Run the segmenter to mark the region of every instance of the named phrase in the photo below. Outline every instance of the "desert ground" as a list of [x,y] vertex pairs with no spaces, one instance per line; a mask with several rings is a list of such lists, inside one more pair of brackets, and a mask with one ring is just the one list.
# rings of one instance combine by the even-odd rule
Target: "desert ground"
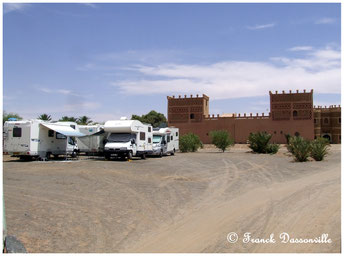
[[[246,145],[237,145],[228,152],[222,153],[209,146],[195,153],[178,153],[174,156],[129,161],[106,161],[101,158],[83,156],[71,161],[23,162],[4,155],[3,170],[4,193],[7,227],[7,233],[15,236],[22,241],[28,252],[211,252],[340,252],[341,228],[341,186],[341,156],[340,145],[332,145],[330,155],[322,162],[309,161],[302,163],[295,163],[284,147],[275,155],[262,155],[250,153]],[[332,243],[303,244],[291,243],[282,244],[278,239],[281,232],[287,232],[291,238],[314,239],[326,233]],[[253,238],[269,238],[272,233],[277,243],[243,243],[243,236],[249,231]],[[238,235],[237,243],[228,243],[227,236],[232,231]]]

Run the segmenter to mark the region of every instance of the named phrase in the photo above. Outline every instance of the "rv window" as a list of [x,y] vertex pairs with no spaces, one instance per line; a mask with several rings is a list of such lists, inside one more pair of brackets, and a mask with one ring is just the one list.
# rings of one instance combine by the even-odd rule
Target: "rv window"
[[65,139],[68,138],[64,135],[60,133],[56,132],[56,139]]
[[178,137],[178,132],[176,132],[176,136]]
[[108,142],[128,142],[132,139],[136,139],[136,135],[135,134],[125,133],[111,133],[109,137],[108,138]]
[[170,135],[167,135],[167,142],[170,142]]
[[151,132],[151,127],[148,127],[148,132]]
[[148,143],[151,143],[152,141],[150,137],[148,139]]
[[153,135],[153,143],[159,143],[161,139],[161,136],[159,135]]
[[72,137],[68,137],[68,144],[73,145],[75,145],[75,142],[73,138]]
[[144,132],[140,132],[140,140],[145,140],[145,133]]
[[48,130],[48,137],[54,137],[54,130]]
[[13,137],[21,137],[22,129],[17,127],[14,127],[13,130]]
[[171,141],[173,141],[173,136],[171,136]]
[[75,125],[70,125],[71,128],[75,129]]

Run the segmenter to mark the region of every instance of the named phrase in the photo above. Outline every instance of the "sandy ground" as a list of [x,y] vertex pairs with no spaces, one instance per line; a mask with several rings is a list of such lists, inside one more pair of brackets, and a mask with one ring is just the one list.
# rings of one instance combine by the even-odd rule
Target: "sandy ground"
[[[261,155],[249,153],[245,145],[239,145],[224,154],[209,146],[197,153],[176,154],[172,156],[127,162],[117,161],[105,161],[101,159],[85,157],[73,161],[25,162],[16,161],[8,156],[4,156],[4,189],[8,234],[14,235],[22,241],[29,252],[340,252],[341,227],[340,210],[340,145],[333,145],[329,156],[322,162],[295,163],[283,147],[277,155]],[[278,236],[283,232],[287,232],[291,238],[315,238],[327,233],[333,243],[304,244],[281,243]],[[254,238],[269,238],[272,233],[277,242],[267,244],[243,243],[243,235],[249,231]],[[229,243],[226,235],[231,232],[237,232],[238,238],[237,243]]]

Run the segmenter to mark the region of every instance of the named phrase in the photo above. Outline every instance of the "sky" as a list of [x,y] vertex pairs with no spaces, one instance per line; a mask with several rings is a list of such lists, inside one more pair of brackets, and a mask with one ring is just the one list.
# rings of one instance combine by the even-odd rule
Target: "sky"
[[314,105],[340,105],[341,78],[340,53],[340,3],[322,4],[284,4],[280,3],[260,4],[129,4],[108,3],[104,4],[41,4],[9,4],[3,3],[3,109],[7,112],[14,112],[26,119],[35,118],[44,113],[50,114],[55,121],[65,115],[77,117],[85,115],[96,121],[101,122],[135,114],[141,115],[153,110],[167,114],[167,96],[206,94],[210,97],[210,114],[239,113],[269,113],[269,91],[314,90]]

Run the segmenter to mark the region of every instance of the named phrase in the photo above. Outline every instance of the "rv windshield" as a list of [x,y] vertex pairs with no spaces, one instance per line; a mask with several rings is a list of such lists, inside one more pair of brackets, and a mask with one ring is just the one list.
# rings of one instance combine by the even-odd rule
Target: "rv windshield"
[[108,139],[108,142],[128,142],[132,139],[136,139],[136,134],[124,133],[111,133]]
[[161,139],[162,136],[160,135],[153,135],[153,143],[159,143]]

